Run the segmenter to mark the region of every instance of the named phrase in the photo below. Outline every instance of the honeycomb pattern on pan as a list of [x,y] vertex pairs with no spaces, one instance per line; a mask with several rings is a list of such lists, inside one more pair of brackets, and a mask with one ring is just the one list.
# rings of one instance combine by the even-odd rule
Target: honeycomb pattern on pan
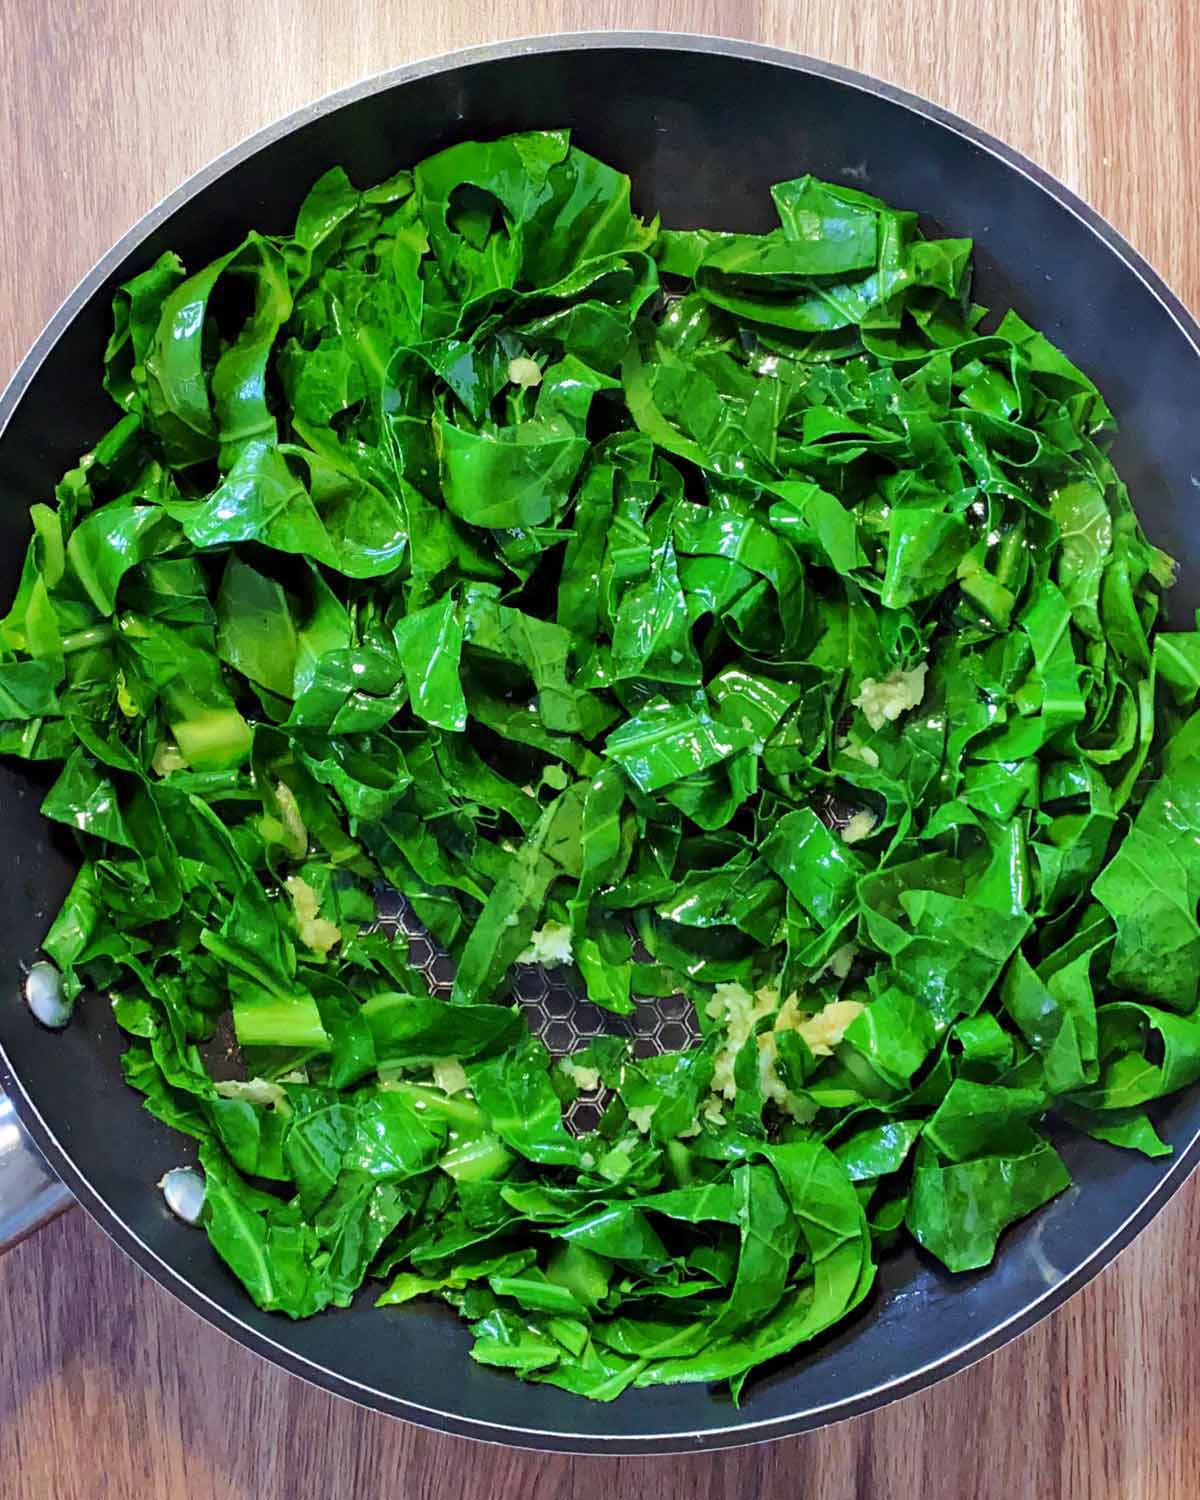
[[[688,1047],[700,1039],[692,1007],[686,996],[638,1000],[633,1016],[618,1017],[590,1003],[571,980],[571,969],[548,970],[540,965],[516,965],[513,991],[531,1030],[556,1058],[574,1052],[602,1033],[632,1037],[635,1056],[647,1056]],[[424,975],[432,993],[445,997],[450,993],[454,970],[453,961],[436,945],[402,896],[392,890],[377,891],[378,929],[407,938],[410,963]],[[576,1133],[592,1129],[600,1118],[606,1099],[605,1090],[581,1094],[568,1109],[565,1122]]]

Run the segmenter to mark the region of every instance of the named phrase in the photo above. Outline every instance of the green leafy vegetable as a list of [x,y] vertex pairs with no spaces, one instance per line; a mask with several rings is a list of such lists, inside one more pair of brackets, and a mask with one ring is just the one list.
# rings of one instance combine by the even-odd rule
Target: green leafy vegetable
[[[0,751],[51,765],[42,811],[79,841],[80,873],[43,942],[70,996],[100,990],[130,1038],[122,1070],[155,1116],[198,1142],[211,1246],[261,1307],[297,1318],[346,1303],[372,1278],[399,1331],[412,1298],[442,1297],[470,1324],[475,1360],[600,1401],[655,1382],[744,1380],[852,1314],[903,1231],[954,1271],[988,1264],[1005,1229],[1068,1186],[1046,1116],[1117,1147],[1162,1155],[1154,1102],[1200,1080],[1200,632],[1159,630],[1172,564],[1147,541],[1107,453],[1112,415],[1089,378],[1011,311],[988,332],[970,296],[970,243],[922,236],[914,213],[806,176],[775,186],[773,231],[663,230],[632,212],[629,180],[553,131],[462,143],[362,191],[337,169],[313,185],[290,236],[251,235],[205,268],[166,254],[118,289],[103,378],[120,416],[47,502],[31,495],[32,542],[0,639]],[[531,1035],[510,993],[514,965],[557,965],[603,1012],[635,1017],[639,1000],[683,996],[701,1036],[657,1057],[634,1053],[626,1021],[564,1061]],[[436,995],[398,942],[370,927],[383,886],[396,890],[451,963]],[[578,1095],[596,1105],[596,1129],[576,1130]]]

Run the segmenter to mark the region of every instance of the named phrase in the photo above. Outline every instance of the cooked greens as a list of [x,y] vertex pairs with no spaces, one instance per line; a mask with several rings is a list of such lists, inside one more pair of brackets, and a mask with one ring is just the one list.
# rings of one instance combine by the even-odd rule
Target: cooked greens
[[[1200,1079],[1200,634],[1156,631],[1173,564],[1147,541],[1106,451],[1112,418],[1093,382],[1012,311],[995,320],[970,301],[970,242],[922,236],[915,215],[806,176],[772,190],[780,227],[764,235],[662,229],[633,215],[627,178],[548,131],[455,146],[363,192],[336,168],[315,183],[289,236],[256,234],[191,274],[168,252],[118,291],[103,381],[122,414],[44,505],[0,640],[0,750],[59,768],[42,809],[78,838],[83,864],[43,944],[72,999],[86,987],[109,997],[129,1041],[122,1066],[154,1115],[198,1141],[209,1239],[259,1306],[299,1317],[348,1303],[371,1277],[384,1306],[437,1295],[470,1322],[475,1359],[599,1400],[660,1381],[730,1382],[844,1319],[870,1292],[877,1259],[907,1234],[954,1271],[987,1265],[1003,1230],[1069,1184],[1046,1117],[1122,1147],[1164,1153],[1146,1105]],[[566,962],[614,1031],[554,1062],[509,996],[513,964]],[[397,890],[453,965],[452,993],[432,994],[404,946],[371,927],[379,888]],[[680,995],[695,1008],[697,1044],[646,1058],[628,1042],[635,998]],[[572,1131],[565,1110],[581,1090],[604,1103],[596,1130]],[[380,1337],[404,1341],[404,1315],[380,1316]]]

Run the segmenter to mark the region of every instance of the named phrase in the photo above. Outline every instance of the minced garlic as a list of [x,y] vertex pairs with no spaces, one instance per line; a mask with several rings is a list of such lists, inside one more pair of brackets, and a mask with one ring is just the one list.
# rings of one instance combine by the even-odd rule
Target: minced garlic
[[657,1103],[652,1103],[647,1105],[631,1107],[628,1111],[628,1118],[635,1128],[644,1134],[649,1132],[652,1118],[657,1108]]
[[[848,1027],[865,1008],[862,1002],[851,1000],[838,1000],[830,1003],[814,1014],[806,1016],[798,1014],[789,1024],[799,1034],[815,1057],[831,1056],[835,1046],[841,1042]],[[777,1029],[783,1029],[777,1022]]]
[[885,722],[893,722],[903,713],[919,705],[923,699],[928,665],[922,663],[910,671],[895,670],[882,680],[867,678],[863,680],[858,696],[850,702],[862,710],[871,728],[878,731]]
[[528,946],[518,956],[517,963],[538,963],[548,967],[556,967],[572,962],[571,930],[565,923],[549,922],[543,927],[533,932]]
[[174,742],[166,738],[158,742],[149,768],[157,775],[165,778],[175,771],[187,768],[187,762]]
[[308,849],[308,833],[295,794],[286,782],[280,780],[276,782],[275,791],[284,835],[283,844],[296,859],[303,858]]
[[[764,1096],[794,1118],[807,1118],[810,1112],[807,1103],[791,1092],[777,1070],[778,1051],[777,1036],[782,1031],[795,1030],[816,1057],[830,1056],[852,1021],[865,1007],[858,1001],[834,1001],[814,1014],[802,1010],[798,995],[792,994],[780,1005],[778,987],[765,986],[752,994],[739,983],[718,984],[706,1008],[708,1016],[725,1024],[725,1040],[715,1059],[710,1104],[716,1109],[703,1111],[705,1118],[724,1124],[724,1115],[718,1120],[721,1098],[733,1101],[738,1091],[733,1072],[738,1055],[760,1020],[774,1014],[773,1027],[758,1034],[759,1082]],[[848,972],[854,954],[841,949],[835,956]]]
[[861,810],[854,813],[846,824],[841,830],[841,838],[845,844],[854,844],[869,836],[876,826],[877,818],[871,811]]
[[432,1075],[435,1086],[449,1096],[467,1089],[470,1083],[459,1059],[453,1056],[434,1060],[432,1064]]
[[243,1100],[250,1103],[275,1108],[283,1117],[291,1117],[292,1106],[285,1089],[278,1083],[259,1078],[248,1080],[222,1080],[215,1083],[215,1092],[222,1098]]
[[857,759],[871,769],[878,769],[880,764],[879,755],[872,747],[858,744],[848,739],[844,744],[839,747],[848,758]]
[[836,949],[829,959],[828,967],[837,979],[845,979],[848,975],[858,953],[857,945],[847,942]]
[[597,1068],[573,1062],[570,1056],[564,1056],[559,1061],[558,1066],[574,1083],[581,1092],[594,1092],[601,1087],[601,1075]]
[[510,360],[508,368],[508,378],[510,382],[523,388],[535,387],[542,382],[542,371],[534,360],[520,355]]
[[337,925],[319,915],[319,902],[316,891],[301,877],[292,875],[285,882],[285,888],[292,901],[301,940],[308,949],[324,958],[340,940],[341,932]]

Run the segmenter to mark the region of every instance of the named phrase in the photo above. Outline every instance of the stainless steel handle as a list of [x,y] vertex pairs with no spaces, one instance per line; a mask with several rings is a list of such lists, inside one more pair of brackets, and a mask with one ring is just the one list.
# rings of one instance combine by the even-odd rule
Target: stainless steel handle
[[10,1248],[64,1210],[74,1201],[68,1189],[54,1174],[20,1122],[10,1100],[0,1091],[0,1254]]

